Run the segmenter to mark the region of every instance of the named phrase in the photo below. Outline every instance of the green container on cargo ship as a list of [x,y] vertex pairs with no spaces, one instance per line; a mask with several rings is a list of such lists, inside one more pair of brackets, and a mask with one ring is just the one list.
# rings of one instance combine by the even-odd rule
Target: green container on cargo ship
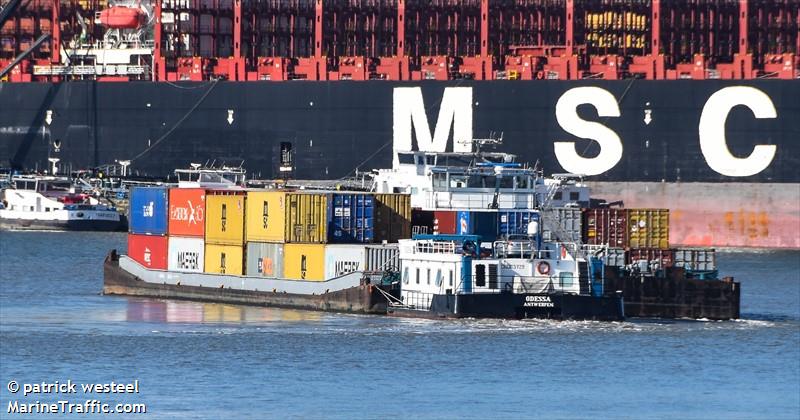
[[669,249],[669,209],[628,209],[629,248],[650,248]]

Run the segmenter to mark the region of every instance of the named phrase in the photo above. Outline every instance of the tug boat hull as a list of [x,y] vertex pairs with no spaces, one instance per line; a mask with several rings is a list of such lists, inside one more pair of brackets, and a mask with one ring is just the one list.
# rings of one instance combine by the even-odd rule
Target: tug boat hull
[[595,297],[591,296],[558,293],[538,294],[497,293],[496,294],[433,295],[429,310],[390,307],[387,311],[389,315],[396,316],[424,318],[480,318],[525,319],[531,318],[565,320],[621,321],[625,319],[623,298],[616,296]]

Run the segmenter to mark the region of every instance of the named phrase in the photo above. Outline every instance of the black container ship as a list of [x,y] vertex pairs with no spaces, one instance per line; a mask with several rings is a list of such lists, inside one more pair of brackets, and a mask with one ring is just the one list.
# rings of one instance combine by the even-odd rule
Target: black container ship
[[291,144],[295,157],[292,176],[301,179],[335,179],[390,166],[403,150],[464,151],[464,141],[495,131],[503,133],[503,150],[540,165],[546,173],[583,173],[597,195],[635,207],[670,208],[673,212],[672,239],[676,244],[699,246],[746,246],[800,248],[798,220],[800,146],[796,141],[800,116],[799,4],[795,1],[626,1],[592,2],[530,0],[416,1],[268,1],[182,0],[155,2],[22,0],[5,2],[0,17],[0,128],[0,167],[61,173],[87,168],[161,177],[197,161],[242,162],[249,173],[260,178],[279,177],[281,145]]

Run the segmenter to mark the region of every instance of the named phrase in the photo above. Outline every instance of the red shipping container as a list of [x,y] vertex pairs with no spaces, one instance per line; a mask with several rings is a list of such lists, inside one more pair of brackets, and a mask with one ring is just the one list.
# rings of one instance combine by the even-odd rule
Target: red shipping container
[[629,244],[629,238],[627,226],[628,222],[628,214],[626,209],[599,208],[599,209],[587,209],[584,214],[583,233],[583,238],[585,243],[595,245],[607,245],[612,247],[627,248]]
[[147,268],[166,270],[167,266],[168,238],[164,236],[144,235],[128,234],[128,256],[142,265]]
[[672,267],[674,264],[674,251],[670,249],[646,248],[636,248],[628,251],[627,256],[627,263],[630,264],[640,260],[653,261],[657,261],[662,268]]
[[189,188],[172,188],[169,193],[168,231],[169,235],[182,236],[192,236],[203,237],[205,225],[205,189]]
[[455,234],[457,231],[456,226],[457,212],[451,211],[435,211],[434,214],[433,229],[434,233],[441,234]]

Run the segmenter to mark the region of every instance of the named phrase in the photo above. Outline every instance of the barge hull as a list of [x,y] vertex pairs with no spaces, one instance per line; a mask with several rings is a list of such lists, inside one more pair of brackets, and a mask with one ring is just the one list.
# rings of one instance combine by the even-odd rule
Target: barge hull
[[729,280],[708,280],[686,279],[682,269],[670,269],[665,278],[650,276],[612,276],[607,269],[606,289],[621,291],[625,298],[625,316],[649,318],[680,318],[722,320],[740,319],[740,283]]
[[118,255],[113,250],[104,260],[104,276],[103,295],[135,296],[165,299],[172,299],[259,306],[346,313],[369,314],[386,314],[386,300],[378,290],[377,286],[363,285],[316,295],[308,295],[267,291],[247,290],[219,287],[208,287],[165,283],[161,284],[147,282],[120,267]]

